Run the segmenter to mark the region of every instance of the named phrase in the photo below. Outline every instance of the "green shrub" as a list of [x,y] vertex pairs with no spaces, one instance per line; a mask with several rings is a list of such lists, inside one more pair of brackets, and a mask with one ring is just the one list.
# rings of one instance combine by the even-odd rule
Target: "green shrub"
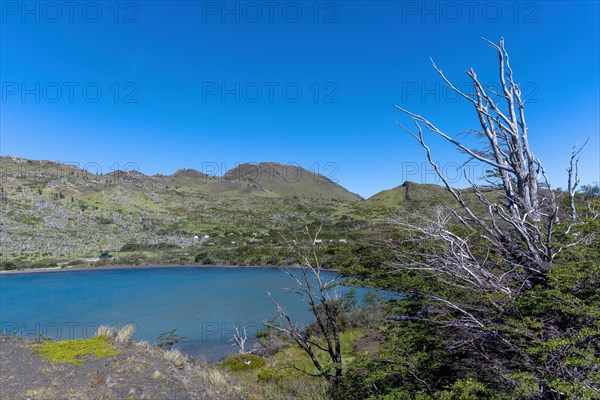
[[123,252],[146,251],[154,251],[174,249],[179,249],[180,247],[174,244],[166,243],[126,243],[121,247],[120,251]]
[[35,262],[30,265],[30,268],[34,269],[45,268],[54,268],[58,267],[58,263],[52,260],[42,260],[44,261]]
[[198,263],[205,265],[210,265],[215,264],[215,260],[213,258],[209,253],[206,252],[202,252],[197,254],[194,260],[197,264]]
[[271,367],[268,367],[258,372],[257,377],[257,379],[259,383],[266,382],[276,382],[281,380],[281,379],[285,378],[285,374],[281,371],[275,369]]
[[87,261],[79,259],[75,259],[75,260],[70,261],[64,266],[72,266],[85,265],[89,264],[89,261]]
[[176,334],[176,329],[174,328],[169,331],[158,334],[158,342],[157,344],[159,347],[167,349],[172,347],[178,343],[182,340],[187,338],[187,336],[183,336]]
[[249,371],[261,368],[265,366],[266,364],[265,360],[261,357],[257,355],[251,354],[240,354],[229,357],[221,363],[221,367],[229,370],[233,372]]
[[15,270],[18,268],[15,262],[13,261],[4,261],[6,262],[2,262],[2,263],[0,266],[3,270]]
[[442,392],[439,397],[440,400],[475,400],[484,398],[489,399],[497,398],[493,394],[486,386],[484,383],[469,378],[465,379],[460,379],[454,382],[449,391]]

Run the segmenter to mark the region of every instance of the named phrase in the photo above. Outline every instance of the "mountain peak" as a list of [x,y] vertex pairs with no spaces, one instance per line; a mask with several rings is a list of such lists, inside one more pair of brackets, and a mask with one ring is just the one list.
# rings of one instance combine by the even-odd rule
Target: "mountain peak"
[[230,170],[222,177],[228,181],[251,182],[255,185],[259,186],[266,191],[282,194],[285,196],[293,197],[332,199],[333,198],[346,201],[354,201],[362,199],[359,195],[352,193],[327,177],[315,173],[295,164],[283,164],[275,162],[261,162],[257,164],[249,163],[241,164]]
[[170,176],[175,177],[183,177],[200,178],[204,178],[208,176],[208,175],[201,172],[195,169],[188,168],[184,168],[178,170]]

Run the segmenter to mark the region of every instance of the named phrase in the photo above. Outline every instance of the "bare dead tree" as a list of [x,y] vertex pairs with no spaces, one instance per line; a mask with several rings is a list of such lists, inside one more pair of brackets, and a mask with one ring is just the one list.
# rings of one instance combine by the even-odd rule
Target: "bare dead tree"
[[[335,280],[327,280],[322,276],[323,265],[318,253],[317,240],[323,226],[322,222],[313,235],[307,226],[303,231],[303,239],[294,234],[294,240],[284,239],[290,250],[296,257],[299,263],[299,267],[296,271],[288,269],[283,270],[295,281],[295,287],[287,289],[301,296],[302,300],[307,303],[315,319],[318,334],[314,335],[308,332],[306,328],[294,322],[290,316],[280,304],[268,293],[276,307],[281,325],[267,324],[278,331],[283,333],[293,340],[310,358],[318,373],[314,374],[304,370],[300,371],[310,375],[323,376],[334,386],[342,376],[342,363],[340,334],[338,320],[337,297],[329,291],[336,285]],[[318,354],[325,354],[327,362],[323,362]],[[301,246],[307,242],[308,246]]]
[[236,347],[236,344],[239,348],[239,353],[242,354],[248,354],[249,352],[245,349],[245,345],[247,340],[247,330],[245,326],[242,328],[242,332],[241,334],[239,329],[236,325],[235,328],[235,332],[233,336],[233,341],[235,342],[231,345]]
[[[480,128],[469,132],[484,144],[474,148],[469,147],[465,138],[447,133],[424,117],[394,104],[415,126],[410,128],[399,122],[401,128],[415,138],[424,150],[429,163],[459,206],[455,208],[437,209],[430,215],[401,216],[395,222],[402,226],[414,251],[398,255],[397,267],[402,270],[417,271],[443,284],[424,293],[435,308],[442,324],[456,337],[457,346],[467,345],[484,359],[498,361],[498,354],[519,354],[527,362],[528,352],[522,350],[523,343],[512,339],[510,326],[502,326],[500,316],[510,316],[518,320],[522,317],[516,299],[523,297],[537,282],[541,288],[546,287],[555,258],[561,251],[591,238],[595,233],[570,235],[571,230],[580,223],[576,205],[576,191],[579,184],[578,165],[580,152],[585,145],[572,148],[568,171],[569,210],[563,206],[546,173],[543,165],[530,146],[525,111],[525,105],[519,85],[515,80],[503,39],[498,44],[482,39],[494,48],[498,56],[500,90],[496,92],[484,86],[473,69],[466,71],[475,88],[472,94],[457,89],[432,60],[433,67],[450,88],[474,107]],[[468,162],[475,160],[482,162],[499,182],[493,190],[486,190],[475,182],[475,178],[464,175],[471,186],[474,199],[467,199],[466,190],[454,189],[434,159],[426,135],[441,138],[469,157]],[[557,359],[549,363],[529,363],[528,367],[540,375],[573,379],[582,372]],[[544,321],[545,334],[553,338],[569,338],[575,328],[571,326],[565,330]],[[492,370],[500,376],[504,371],[499,363],[493,363]],[[588,218],[598,216],[591,207]],[[581,334],[587,340],[594,335]]]
[[[466,228],[478,230],[484,237],[509,263],[510,268],[520,266],[532,273],[541,273],[563,248],[556,245],[554,234],[556,225],[559,221],[559,206],[554,192],[541,162],[534,154],[529,144],[528,129],[525,117],[525,105],[519,85],[515,80],[503,39],[497,44],[483,39],[497,51],[499,63],[500,94],[483,86],[473,69],[466,71],[474,86],[474,94],[468,94],[454,86],[432,60],[433,67],[450,88],[473,105],[480,125],[481,131],[469,131],[485,142],[484,148],[470,148],[460,140],[445,132],[427,119],[398,105],[393,105],[413,121],[416,130],[411,130],[398,121],[398,125],[415,138],[426,151],[427,159],[448,190],[461,207],[462,213],[453,213]],[[500,200],[483,191],[475,182],[473,177],[464,176],[470,183],[478,199],[488,211],[486,218],[479,215],[465,202],[460,191],[452,187],[432,157],[431,150],[424,137],[423,128],[450,143],[473,159],[484,163],[500,180],[499,190],[491,192],[496,196],[500,194]],[[571,197],[573,224],[577,220],[574,208],[574,196],[578,181],[576,160],[581,148],[573,150],[569,171],[569,193]]]
[[587,143],[589,139],[578,149],[575,145],[572,149],[569,163],[569,167],[567,168],[568,178],[568,190],[570,203],[571,213],[571,218],[574,223],[577,219],[577,214],[575,200],[575,194],[580,181],[578,172],[579,154],[583,148]]

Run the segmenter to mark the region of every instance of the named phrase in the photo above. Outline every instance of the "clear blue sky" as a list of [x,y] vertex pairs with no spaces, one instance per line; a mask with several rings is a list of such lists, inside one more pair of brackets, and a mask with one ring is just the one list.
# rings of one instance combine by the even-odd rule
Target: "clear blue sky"
[[[445,89],[428,60],[431,56],[451,80],[468,89],[465,70],[473,66],[483,82],[497,82],[497,55],[480,37],[495,41],[504,36],[516,76],[528,100],[527,115],[533,147],[546,166],[554,186],[565,186],[569,148],[590,138],[580,163],[582,183],[600,181],[599,72],[599,3],[570,1],[494,2],[349,1],[333,2],[251,2],[155,1],[41,2],[1,1],[1,155],[99,164],[104,172],[133,162],[144,174],[170,173],[185,167],[220,173],[238,163],[268,161],[295,163],[320,172],[365,197],[400,184],[405,180],[435,182],[419,145],[393,122],[403,116],[391,106],[394,102],[427,117],[450,134],[478,127],[472,108]],[[455,176],[455,162],[465,158],[432,137],[434,156]],[[475,165],[472,169],[477,174],[483,167]]]

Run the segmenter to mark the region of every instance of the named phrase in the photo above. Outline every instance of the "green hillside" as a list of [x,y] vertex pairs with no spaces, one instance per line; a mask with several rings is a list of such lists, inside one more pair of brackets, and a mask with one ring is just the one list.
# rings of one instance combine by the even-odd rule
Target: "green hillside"
[[[400,212],[415,212],[426,213],[440,207],[456,208],[459,207],[456,201],[450,192],[444,187],[431,184],[419,184],[407,181],[401,185],[391,189],[382,191],[374,195],[365,201],[365,208],[375,214],[383,217]],[[477,213],[484,213],[486,210],[472,189],[460,189],[460,195],[469,206]],[[485,195],[491,199],[498,200],[499,194],[489,189],[484,189]]]
[[[259,264],[280,263],[288,258],[283,237],[289,237],[291,231],[306,224],[315,225],[324,217],[326,228],[321,236],[328,245],[351,244],[362,238],[379,236],[375,227],[397,213],[426,213],[440,206],[455,206],[451,195],[440,186],[407,182],[395,188],[381,192],[365,200],[327,178],[297,166],[272,163],[242,164],[220,176],[210,176],[194,169],[181,169],[173,174],[148,176],[136,171],[114,171],[105,175],[96,174],[94,168],[87,166],[86,170],[58,162],[29,160],[11,157],[0,157],[1,178],[0,211],[1,216],[0,251],[3,261],[16,262],[20,266],[39,266],[92,263],[105,250],[116,256],[103,262],[123,263],[180,262]],[[472,202],[474,194],[464,189],[463,194],[467,201]]]
[[[348,217],[343,209],[361,198],[326,178],[301,168],[273,163],[244,164],[220,177],[207,175],[195,170],[183,169],[171,175],[147,176],[136,171],[116,171],[103,175],[94,174],[92,167],[85,170],[57,162],[28,160],[11,157],[0,157],[1,190],[0,205],[2,229],[0,238],[2,259],[28,261],[95,258],[103,251],[117,252],[124,249],[148,250],[151,254],[158,249],[181,249],[185,256],[178,255],[175,260],[191,262],[201,248],[208,248],[212,251],[232,251],[252,244],[253,254],[279,246],[280,235],[290,231],[290,224],[314,223],[324,215],[337,229],[336,234],[342,237],[369,223]],[[135,256],[144,263],[143,253]]]

